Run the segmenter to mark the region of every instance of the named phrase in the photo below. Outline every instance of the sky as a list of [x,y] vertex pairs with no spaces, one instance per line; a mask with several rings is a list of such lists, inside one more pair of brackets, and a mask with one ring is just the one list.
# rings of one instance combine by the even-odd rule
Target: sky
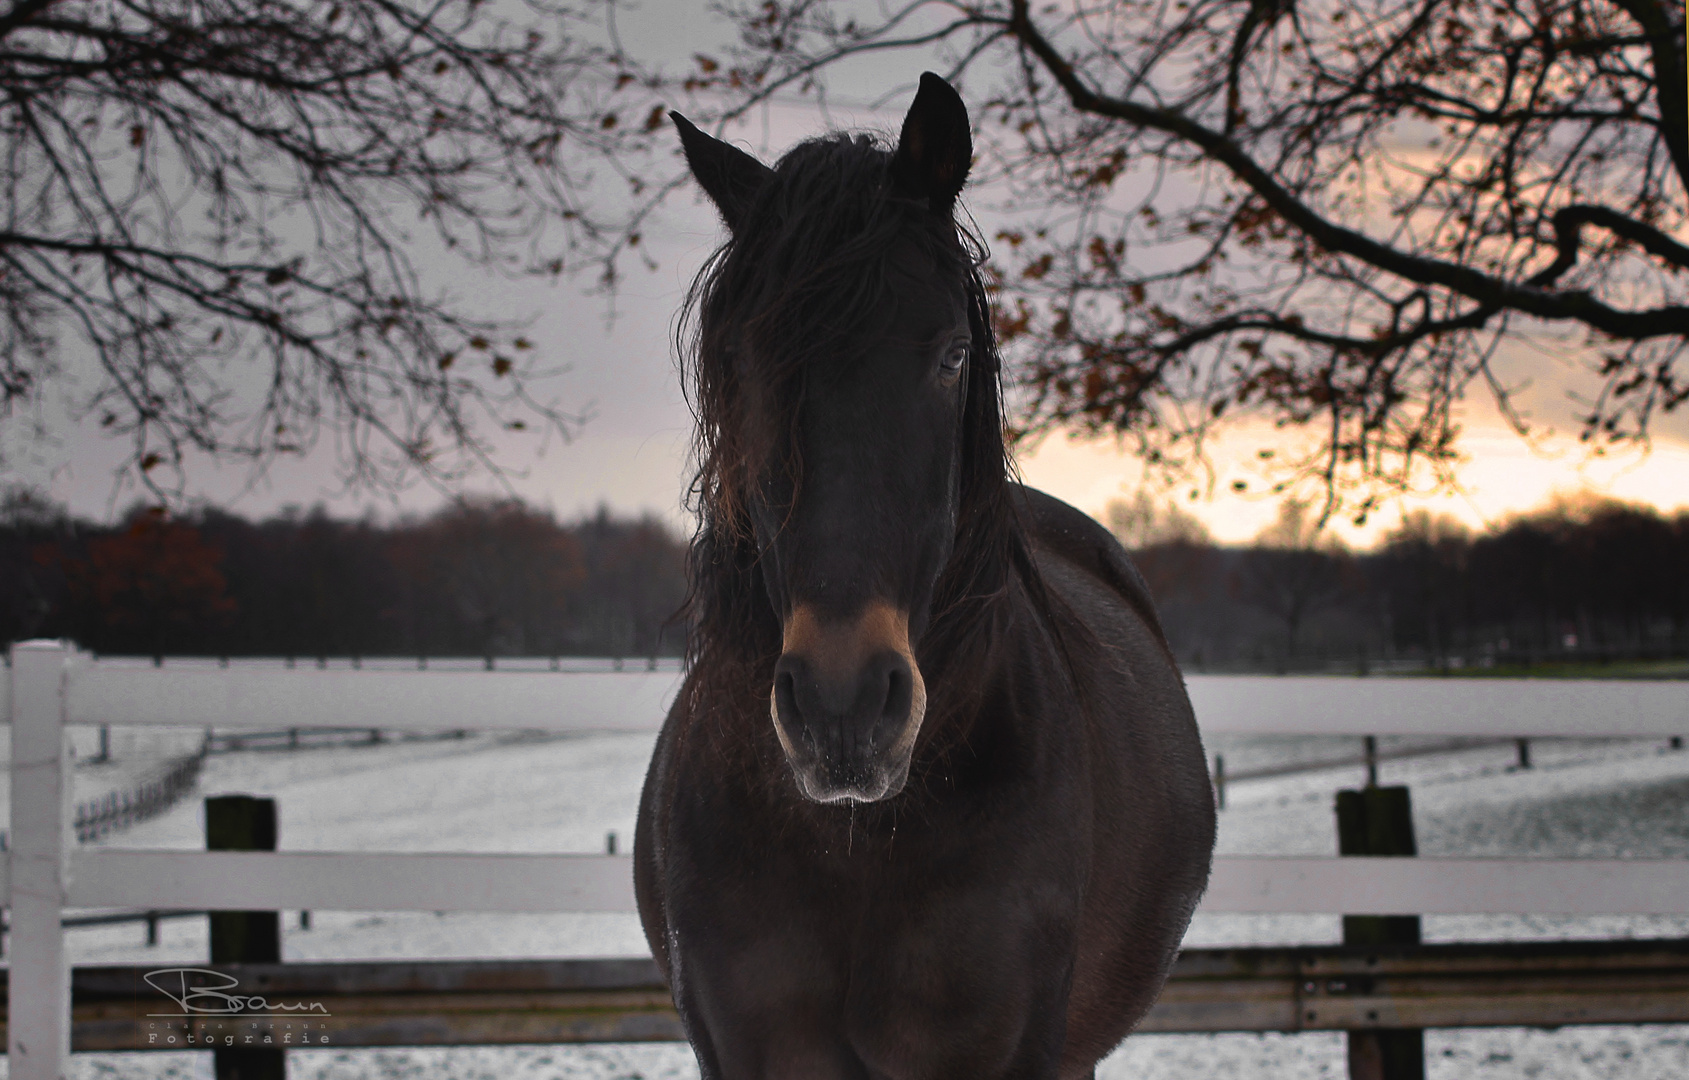
[[[689,531],[683,504],[692,421],[681,392],[673,341],[674,322],[690,278],[723,237],[714,213],[693,190],[671,198],[660,228],[648,232],[656,271],[630,270],[611,309],[580,280],[514,282],[452,272],[456,289],[486,314],[533,321],[528,333],[546,364],[568,370],[540,388],[567,409],[590,411],[591,418],[574,441],[565,445],[530,434],[501,436],[496,453],[516,494],[567,519],[603,506],[622,514],[654,513]],[[1337,521],[1333,529],[1355,546],[1369,546],[1412,509],[1446,513],[1480,529],[1561,495],[1587,491],[1673,510],[1689,507],[1689,414],[1659,424],[1651,450],[1594,459],[1577,441],[1569,362],[1520,348],[1511,374],[1531,383],[1522,399],[1539,432],[1529,443],[1508,429],[1489,401],[1475,397],[1463,408],[1459,490],[1398,499],[1361,528]],[[142,495],[113,481],[125,451],[67,413],[61,385],[44,407],[53,438],[20,446],[16,426],[0,438],[1,480],[36,485],[83,517],[109,521]],[[338,516],[424,512],[441,504],[441,493],[420,485],[386,499],[344,493],[335,481],[332,440],[306,460],[280,462],[256,479],[242,463],[193,462],[188,495],[254,517],[321,503]],[[1132,496],[1144,479],[1138,463],[1114,441],[1076,441],[1057,432],[1021,452],[1019,464],[1024,480],[1099,516],[1110,500]],[[1247,423],[1216,445],[1213,489],[1191,502],[1184,486],[1173,494],[1223,542],[1246,542],[1276,517],[1274,500],[1230,491],[1232,478],[1259,479],[1248,463],[1271,429]],[[622,11],[620,31],[631,46],[671,55],[677,63],[718,29],[674,17],[671,6]],[[765,111],[729,136],[767,160],[826,126],[813,104],[793,101]],[[857,72],[835,91],[835,100],[867,101],[869,86],[913,85],[919,72],[904,58]],[[911,93],[903,93],[879,111],[845,106],[831,109],[833,125],[895,131]],[[463,485],[466,492],[497,492],[496,485],[482,478]],[[996,230],[981,217],[987,237]]]

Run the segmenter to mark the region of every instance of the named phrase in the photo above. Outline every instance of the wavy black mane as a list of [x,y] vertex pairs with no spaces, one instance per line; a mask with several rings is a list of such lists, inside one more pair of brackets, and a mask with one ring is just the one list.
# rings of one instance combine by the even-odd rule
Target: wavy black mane
[[[804,142],[783,157],[742,218],[741,228],[703,267],[690,290],[678,334],[686,391],[697,420],[690,504],[700,519],[689,557],[689,660],[695,669],[706,661],[747,690],[756,683],[745,669],[771,665],[780,652],[780,625],[768,603],[746,506],[747,464],[789,443],[768,421],[795,423],[810,372],[836,353],[827,343],[850,339],[893,303],[887,274],[896,241],[912,242],[940,268],[964,281],[972,341],[963,416],[960,508],[953,554],[936,587],[932,622],[919,652],[936,660],[993,631],[1012,574],[1032,575],[1027,547],[1007,494],[1011,466],[1003,433],[1001,370],[985,288],[978,270],[985,248],[977,237],[925,203],[893,194],[888,173],[892,152],[870,136],[841,134]],[[803,464],[788,450],[786,466],[799,483]]]

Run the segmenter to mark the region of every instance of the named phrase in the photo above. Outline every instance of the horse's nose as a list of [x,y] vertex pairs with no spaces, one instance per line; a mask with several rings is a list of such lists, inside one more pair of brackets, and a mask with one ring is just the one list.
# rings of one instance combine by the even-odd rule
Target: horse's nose
[[882,798],[900,786],[925,706],[924,688],[908,643],[907,616],[889,605],[875,602],[854,618],[823,621],[810,606],[800,605],[786,621],[783,652],[775,667],[772,701],[776,730],[807,795],[822,801]]
[[907,720],[913,699],[913,672],[907,660],[899,653],[883,649],[866,658],[866,662],[845,668],[816,661],[803,654],[785,653],[775,668],[775,697],[780,719],[790,733],[800,734],[830,770],[852,775],[871,763],[876,751],[883,751],[895,740]]

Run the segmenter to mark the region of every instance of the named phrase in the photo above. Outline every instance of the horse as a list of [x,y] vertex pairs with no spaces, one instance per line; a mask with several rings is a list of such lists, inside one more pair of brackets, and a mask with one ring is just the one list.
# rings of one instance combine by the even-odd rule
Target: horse
[[1002,377],[978,240],[954,214],[973,154],[967,110],[954,88],[926,73],[894,146],[844,133],[803,142],[770,167],[671,113],[690,172],[723,218],[730,237],[698,274],[679,325],[687,392],[697,420],[693,498],[700,519],[689,553],[688,672],[660,733],[642,792],[633,877],[643,928],[706,1079],[1087,1078],[1155,1001],[1207,879],[1214,840],[1214,805],[1194,715],[1144,582],[1115,538],[1079,510],[1015,482],[1004,426]]

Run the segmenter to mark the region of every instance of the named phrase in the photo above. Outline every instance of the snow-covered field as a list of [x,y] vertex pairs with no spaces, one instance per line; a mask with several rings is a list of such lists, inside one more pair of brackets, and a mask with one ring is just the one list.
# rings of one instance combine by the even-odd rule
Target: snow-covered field
[[[600,852],[612,831],[627,850],[651,736],[620,734],[546,739],[512,735],[289,752],[253,751],[209,758],[198,795],[241,792],[277,798],[282,848],[397,851]],[[1513,768],[1514,750],[1496,747],[1384,764],[1381,781],[1411,785],[1420,850],[1426,854],[1689,856],[1689,751],[1672,751],[1660,742],[1537,742],[1530,771]],[[308,931],[289,913],[283,952],[287,959],[528,957],[644,954],[643,938],[633,916],[315,912]],[[1664,1080],[1689,1076],[1689,1027],[1622,1027],[1427,1032],[1427,1053],[1432,1080],[1547,1077]],[[317,1080],[695,1077],[696,1069],[684,1045],[292,1051],[289,1076]],[[1103,1063],[1102,1078],[1286,1079],[1346,1076],[1341,1035],[1138,1036]],[[1357,767],[1231,785],[1221,818],[1220,851],[1226,854],[1334,854],[1333,791],[1364,779]],[[1689,935],[1689,920],[1644,917],[1554,918],[1523,914],[1500,917],[1428,917],[1427,941]],[[75,963],[189,963],[208,955],[203,918],[165,922],[159,946],[148,948],[139,924],[70,931],[69,946]],[[1186,940],[1192,945],[1304,943],[1341,940],[1336,916],[1200,916]],[[78,770],[78,799],[145,772],[198,738],[198,733],[118,733],[113,764]],[[1286,760],[1320,760],[1356,752],[1354,741],[1229,738],[1211,742],[1233,772]],[[76,1077],[210,1077],[208,1054],[77,1055]],[[203,829],[196,795],[159,818],[105,839],[123,847],[202,848]]]

